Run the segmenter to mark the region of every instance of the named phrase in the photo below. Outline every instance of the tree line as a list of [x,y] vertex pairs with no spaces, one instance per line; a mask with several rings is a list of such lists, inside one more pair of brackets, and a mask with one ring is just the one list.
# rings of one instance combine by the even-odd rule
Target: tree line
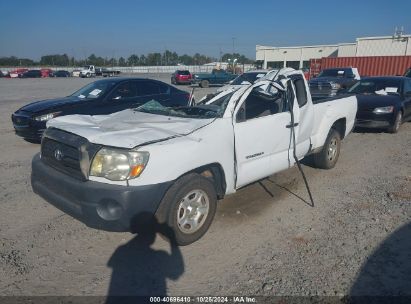
[[[40,62],[26,58],[19,58],[15,56],[5,57],[0,57],[0,66],[36,66],[40,65],[47,66],[59,66],[66,67],[73,66],[92,65],[104,67],[115,66],[119,66],[123,67],[130,66],[162,66],[183,64],[184,65],[202,65],[207,63],[220,61],[217,58],[211,57],[197,53],[193,55],[179,55],[175,52],[167,50],[162,53],[157,52],[144,55],[133,54],[126,58],[122,57],[116,58],[112,57],[112,58],[97,56],[93,54],[84,59],[76,59],[65,54],[58,54],[41,56]],[[236,53],[232,54],[226,53],[220,59],[225,62],[236,59],[238,64],[244,64],[253,63],[254,61],[241,54]]]

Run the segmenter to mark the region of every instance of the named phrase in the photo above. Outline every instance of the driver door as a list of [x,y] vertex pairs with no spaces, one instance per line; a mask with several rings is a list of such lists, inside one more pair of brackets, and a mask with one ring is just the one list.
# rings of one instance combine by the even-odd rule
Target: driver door
[[[283,92],[271,97],[266,94],[260,94],[257,88],[253,88],[245,99],[239,102],[239,106],[234,113],[234,125],[237,174],[236,189],[280,171],[288,168],[294,164],[291,147],[291,115],[288,109],[287,100],[287,95]],[[294,107],[297,112],[298,108]],[[295,98],[293,94],[291,98]]]

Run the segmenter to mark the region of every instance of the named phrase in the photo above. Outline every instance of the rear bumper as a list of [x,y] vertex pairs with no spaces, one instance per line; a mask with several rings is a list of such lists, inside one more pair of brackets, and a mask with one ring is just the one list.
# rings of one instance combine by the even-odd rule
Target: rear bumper
[[191,84],[192,82],[192,80],[190,79],[175,79],[176,83],[183,84]]
[[109,231],[132,231],[135,219],[141,214],[150,214],[154,215],[165,193],[172,182],[142,186],[127,186],[108,184],[91,181],[81,181],[60,172],[48,166],[41,161],[38,153],[33,159],[31,180],[33,191],[37,194],[56,207],[84,223],[88,226],[94,228]]

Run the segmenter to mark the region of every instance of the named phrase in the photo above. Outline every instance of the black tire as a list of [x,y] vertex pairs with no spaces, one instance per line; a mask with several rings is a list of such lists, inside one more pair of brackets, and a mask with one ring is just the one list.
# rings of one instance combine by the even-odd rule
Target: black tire
[[[200,239],[208,230],[215,215],[217,203],[217,195],[213,183],[208,179],[198,174],[192,173],[179,178],[170,188],[166,193],[160,204],[160,206],[155,215],[160,224],[164,224],[171,229],[167,229],[168,232],[161,234],[162,237],[174,244],[181,246],[188,245]],[[187,195],[194,191],[198,191],[198,190],[202,191],[208,197],[208,213],[201,220],[202,224],[198,229],[192,233],[187,233],[183,232],[178,223],[178,218],[180,210],[180,204]]]
[[396,116],[395,120],[392,126],[389,127],[388,130],[391,133],[396,133],[398,132],[400,127],[402,123],[402,112],[400,111],[399,110]]
[[208,88],[209,86],[209,81],[207,80],[202,80],[199,85],[201,88]]
[[329,169],[333,168],[336,164],[338,160],[340,152],[341,142],[341,137],[340,133],[336,130],[332,128],[329,133],[327,137],[324,145],[321,151],[313,155],[313,159],[315,167],[323,169]]

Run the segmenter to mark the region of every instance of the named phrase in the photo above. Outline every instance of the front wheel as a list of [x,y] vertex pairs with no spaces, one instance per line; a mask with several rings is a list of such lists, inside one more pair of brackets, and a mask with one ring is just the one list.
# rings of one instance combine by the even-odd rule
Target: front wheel
[[167,225],[171,231],[165,237],[170,241],[178,245],[188,245],[198,240],[206,233],[210,226],[216,212],[217,198],[216,192],[213,183],[208,179],[198,174],[193,173],[179,178],[170,188],[164,197],[156,214],[158,221]]
[[341,144],[341,136],[339,132],[334,129],[331,129],[327,137],[324,145],[321,151],[313,155],[314,163],[317,168],[325,169],[329,169],[333,168],[336,164],[339,157]]
[[399,110],[396,116],[395,120],[392,126],[389,127],[388,131],[391,133],[396,133],[398,132],[402,122],[402,112],[400,111]]
[[207,80],[202,80],[199,85],[201,88],[208,88],[209,86],[209,81]]

